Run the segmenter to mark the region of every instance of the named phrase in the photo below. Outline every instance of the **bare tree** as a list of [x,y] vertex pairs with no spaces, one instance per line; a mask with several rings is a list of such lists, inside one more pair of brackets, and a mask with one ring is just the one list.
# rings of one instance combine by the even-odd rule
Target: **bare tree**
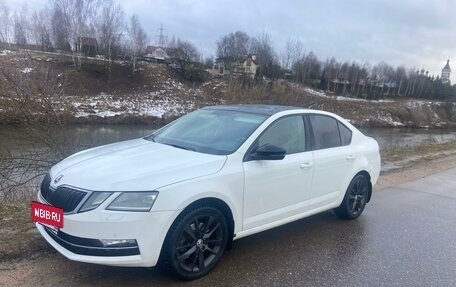
[[9,42],[10,29],[11,21],[9,8],[6,4],[4,0],[0,0],[0,43],[5,43]]
[[52,35],[55,47],[60,50],[71,51],[70,38],[70,29],[71,31],[70,22],[70,14],[67,10],[66,3],[63,1],[54,1],[52,4],[52,17],[51,21],[52,31]]
[[210,57],[206,57],[204,60],[204,66],[205,68],[212,69],[214,64],[214,59],[211,55]]
[[131,16],[129,26],[129,33],[131,45],[131,52],[133,67],[133,75],[135,74],[136,70],[137,57],[139,56],[144,49],[146,44],[147,36],[142,27],[139,21],[138,16],[134,14],[134,15]]
[[168,47],[175,49],[176,51],[176,58],[184,62],[198,62],[202,59],[200,59],[200,54],[195,46],[190,42],[185,40],[177,39],[178,40],[174,40],[174,42],[170,42],[170,46]]
[[51,18],[48,9],[44,9],[39,11],[35,11],[32,17],[32,25],[35,42],[42,50],[48,50],[52,47],[51,38]]
[[105,56],[108,60],[108,65],[109,75],[111,78],[111,69],[112,63],[113,47],[117,45],[121,38],[124,25],[124,13],[121,7],[115,4],[113,0],[107,0],[102,3],[101,12],[98,19],[97,23],[98,37],[100,46]]
[[[17,62],[4,66],[4,62],[0,62],[0,106],[13,112],[20,123],[23,130],[23,141],[28,146],[27,150],[18,149],[8,150],[2,149],[0,156],[0,202],[20,200],[28,186],[37,184],[39,180],[50,167],[76,150],[76,144],[70,140],[67,127],[66,116],[61,110],[64,106],[62,102],[65,88],[65,82],[57,76],[57,71],[53,70],[51,63],[36,64],[28,55],[23,58],[17,58]],[[21,68],[34,66],[34,72],[22,74]]]
[[16,13],[14,17],[14,43],[17,45],[25,46],[27,44],[26,29],[25,24],[23,20],[20,15]]
[[[205,79],[205,73],[203,61],[203,57],[196,47],[191,42],[174,37],[168,43],[168,47],[171,51],[173,53],[173,57],[177,60],[176,63],[180,68],[183,75],[186,79],[194,81],[201,81]],[[207,67],[212,67],[213,63],[213,58],[206,58]]]
[[68,0],[73,3],[72,12],[72,18],[71,16],[72,23],[71,28],[72,26],[72,39],[76,45],[77,57],[78,55],[77,67],[80,68],[81,64],[82,48],[83,42],[82,38],[96,35],[95,33],[94,23],[97,11],[97,8],[99,4],[99,0]]
[[281,57],[282,62],[282,66],[286,69],[290,69],[303,55],[303,43],[299,40],[297,40],[290,38],[286,42],[284,50],[283,49]]
[[24,46],[28,44],[30,39],[29,34],[29,22],[28,13],[27,2],[24,2],[24,3],[20,11],[15,13],[14,16],[14,44]]
[[63,36],[68,32],[68,38],[70,42],[69,45],[74,45],[73,54],[73,60],[75,67],[79,69],[82,63],[81,62],[83,39],[85,37],[95,36],[95,23],[96,15],[98,11],[98,6],[101,0],[53,0],[54,16],[58,17],[52,22],[56,24],[60,23],[64,24],[65,29],[56,34],[63,38]]
[[226,35],[217,41],[217,58],[226,60],[231,61],[238,61],[245,57],[248,53],[250,41],[250,37],[246,33],[242,31],[237,31]]
[[405,67],[401,66],[396,68],[396,73],[397,93],[398,96],[402,96],[402,93],[404,85],[407,79],[407,73]]
[[323,75],[324,80],[326,85],[325,84],[325,89],[329,91],[331,87],[331,83],[337,78],[337,72],[339,68],[340,64],[338,63],[334,57],[331,57],[333,58],[327,60],[324,66]]
[[24,2],[21,9],[18,13],[15,13],[14,22],[14,42],[19,45],[25,45],[30,44],[31,37],[30,32],[31,31],[29,15],[27,3],[28,2]]
[[257,60],[259,63],[259,75],[261,79],[264,75],[265,76],[273,78],[277,78],[280,72],[280,67],[275,50],[274,49],[269,34],[264,32],[252,39],[251,44],[250,51],[257,56]]

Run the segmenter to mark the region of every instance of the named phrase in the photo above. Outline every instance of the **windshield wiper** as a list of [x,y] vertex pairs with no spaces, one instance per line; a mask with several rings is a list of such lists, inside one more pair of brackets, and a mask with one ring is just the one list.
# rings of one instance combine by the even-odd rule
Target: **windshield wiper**
[[144,138],[144,139],[154,142],[155,142],[154,137],[155,139],[155,135],[151,135]]
[[164,144],[175,147],[181,149],[192,151],[196,151],[196,149],[189,147],[179,145],[175,144],[165,143]]

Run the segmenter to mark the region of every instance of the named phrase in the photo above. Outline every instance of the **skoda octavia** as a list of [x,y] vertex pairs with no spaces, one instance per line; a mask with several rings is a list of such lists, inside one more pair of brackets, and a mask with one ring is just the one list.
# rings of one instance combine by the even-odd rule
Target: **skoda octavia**
[[380,167],[379,147],[375,140],[364,135],[346,120],[332,113],[284,106],[252,105],[234,105],[203,108],[176,120],[146,137],[94,148],[74,154],[52,167],[42,183],[38,198],[40,202],[63,209],[63,227],[59,228],[44,224],[36,223],[40,233],[54,248],[69,259],[84,262],[117,266],[154,266],[160,263],[181,279],[193,279],[205,275],[216,265],[234,240],[328,210],[333,210],[341,218],[354,219],[361,215],[372,194],[372,187],[378,179]]

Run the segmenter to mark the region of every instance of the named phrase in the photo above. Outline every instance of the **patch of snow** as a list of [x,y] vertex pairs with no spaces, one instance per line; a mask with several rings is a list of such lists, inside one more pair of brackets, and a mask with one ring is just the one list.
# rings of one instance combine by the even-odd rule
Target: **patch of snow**
[[395,127],[403,127],[406,125],[401,122],[395,121],[391,118],[391,116],[389,115],[387,116],[379,117],[378,120],[381,121],[385,122]]
[[443,103],[444,102],[438,101],[432,101],[414,100],[409,100],[405,102],[405,107],[408,108],[414,108],[424,106],[430,107],[432,105],[439,105]]
[[325,95],[327,94],[322,91],[315,90],[307,87],[303,89],[305,90],[304,91],[308,93],[313,95],[327,98],[331,98],[332,97]]
[[5,56],[13,52],[9,50],[3,50],[0,52],[0,56]]
[[100,117],[104,117],[103,118],[107,117],[111,117],[115,116],[120,115],[123,113],[121,112],[107,111],[100,111],[96,110],[98,111],[94,114]]
[[24,68],[21,72],[25,74],[27,74],[31,72],[32,72],[33,69],[29,67],[25,67],[27,68]]
[[392,103],[395,101],[393,100],[387,100],[383,99],[377,100],[368,100],[360,98],[349,97],[343,96],[331,96],[327,95],[324,91],[319,90],[315,90],[311,88],[307,87],[306,86],[303,90],[308,93],[315,96],[331,99],[334,99],[338,101],[348,101],[363,102],[367,102],[388,103]]
[[79,99],[70,103],[76,110],[75,117],[87,117],[91,115],[97,116],[105,118],[121,115],[126,115],[149,116],[161,118],[165,118],[175,116],[179,116],[193,110],[196,106],[193,101],[184,100],[177,96],[168,96],[168,94],[172,95],[173,93],[166,90],[161,90],[157,92],[151,92],[145,95],[141,94],[125,95],[120,98],[103,93],[95,97],[87,98],[84,100]]
[[364,102],[367,100],[358,98],[353,98],[341,96],[336,96],[336,100],[341,101],[351,101],[360,102]]
[[87,117],[92,114],[86,112],[78,111],[75,115],[75,117],[79,118],[82,117]]

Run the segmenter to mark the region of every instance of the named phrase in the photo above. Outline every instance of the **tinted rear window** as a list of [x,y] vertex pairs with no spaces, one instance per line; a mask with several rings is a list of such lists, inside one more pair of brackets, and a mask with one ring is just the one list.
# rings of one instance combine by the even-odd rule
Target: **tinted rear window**
[[311,124],[314,137],[314,149],[322,149],[327,148],[336,147],[341,145],[341,138],[339,132],[338,121],[331,117],[323,115],[309,115],[309,117]]

